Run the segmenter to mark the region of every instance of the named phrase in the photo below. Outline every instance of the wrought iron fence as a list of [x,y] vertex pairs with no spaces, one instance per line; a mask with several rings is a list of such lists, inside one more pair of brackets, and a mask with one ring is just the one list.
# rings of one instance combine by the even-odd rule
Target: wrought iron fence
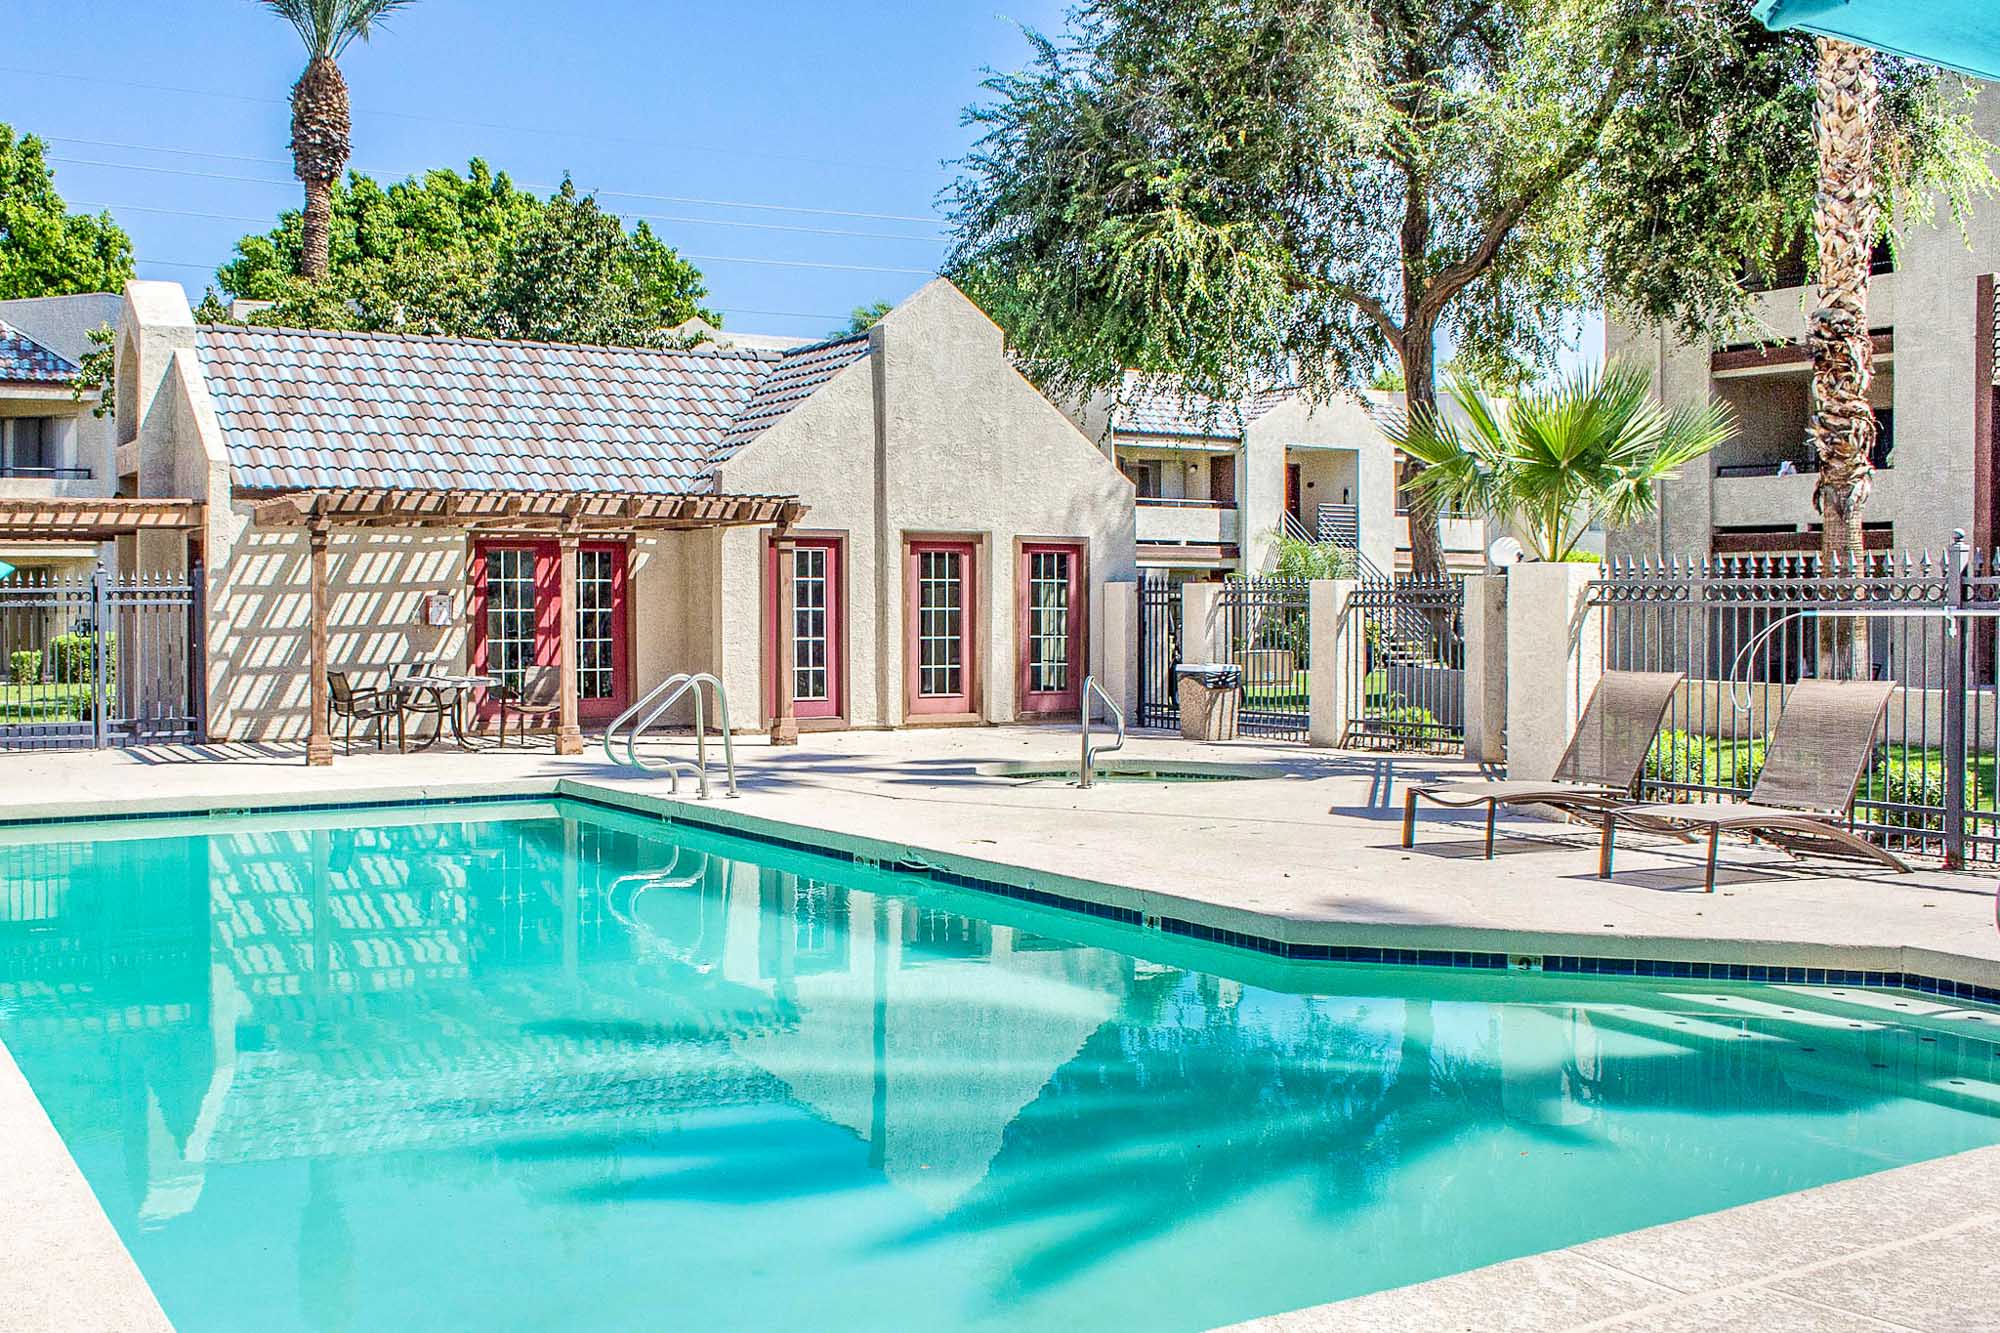
[[1218,630],[1225,657],[1243,671],[1243,692],[1238,721],[1239,732],[1249,735],[1304,741],[1308,738],[1310,721],[1310,634],[1309,585],[1306,581],[1271,578],[1232,578],[1224,583],[1217,603]]
[[2000,627],[2000,567],[1993,553],[1970,551],[1962,542],[1943,553],[1872,553],[1859,563],[1824,562],[1817,555],[1729,556],[1700,561],[1612,562],[1591,585],[1581,634],[1596,636],[1605,668],[1680,671],[1688,678],[1670,705],[1643,773],[1641,794],[1654,800],[1698,800],[1748,796],[1761,769],[1765,744],[1793,682],[1826,674],[1897,682],[1875,753],[1856,794],[1850,826],[1894,851],[1941,855],[1951,862],[2000,859],[2000,809],[1996,809],[1994,762],[2000,707],[1996,707],[1996,632]]
[[1136,725],[1142,728],[1173,728],[1179,726],[1179,711],[1176,691],[1175,668],[1180,659],[1182,604],[1180,591],[1162,572],[1150,571],[1143,574],[1138,589],[1138,703]]
[[0,728],[0,750],[105,747],[194,740],[205,734],[205,696],[201,687],[201,574],[115,575],[101,568],[85,576],[24,571],[0,583]]
[[1338,672],[1347,722],[1344,744],[1356,747],[1450,752],[1463,748],[1464,656],[1462,634],[1464,579],[1454,576],[1437,579],[1402,576],[1364,580],[1349,597],[1345,657]]

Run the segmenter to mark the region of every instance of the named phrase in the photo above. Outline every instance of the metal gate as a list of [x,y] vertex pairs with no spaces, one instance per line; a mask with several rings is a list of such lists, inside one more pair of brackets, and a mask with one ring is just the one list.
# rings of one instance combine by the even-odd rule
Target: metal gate
[[1343,743],[1356,747],[1450,752],[1463,749],[1464,688],[1462,624],[1464,580],[1454,575],[1439,579],[1401,576],[1364,580],[1349,598],[1346,655],[1339,672],[1348,723]]
[[1180,591],[1163,573],[1143,572],[1138,588],[1138,708],[1136,725],[1143,728],[1177,728],[1180,722],[1174,669],[1180,658],[1182,604]]
[[201,683],[202,601],[200,571],[170,575],[114,575],[101,567],[88,576],[20,573],[0,584],[0,662],[6,673],[0,688],[0,750],[121,747],[202,739],[205,733],[205,697]]
[[1302,741],[1309,737],[1310,616],[1308,583],[1302,580],[1232,578],[1223,585],[1217,606],[1225,657],[1243,671],[1243,692],[1238,724],[1241,734]]

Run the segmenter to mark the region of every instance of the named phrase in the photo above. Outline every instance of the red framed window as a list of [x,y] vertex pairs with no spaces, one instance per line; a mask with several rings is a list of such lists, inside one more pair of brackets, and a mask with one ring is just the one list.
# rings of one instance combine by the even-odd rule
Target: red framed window
[[[471,574],[470,660],[475,674],[492,675],[516,684],[525,667],[558,665],[560,659],[561,549],[556,541],[498,539],[474,543]],[[629,704],[628,553],[623,543],[582,543],[577,552],[576,588],[577,684],[580,722],[598,722],[612,719]]]
[[905,670],[906,710],[909,714],[971,714],[974,710],[976,675],[973,632],[978,606],[976,547],[968,542],[912,541],[906,548],[905,574],[906,618]]
[[[844,540],[838,537],[816,538],[793,538],[794,611],[792,676],[795,715],[800,718],[836,718],[844,715],[844,669],[846,634],[846,611],[844,591]],[[776,714],[778,693],[777,654],[781,551],[774,545],[767,545],[765,584],[766,599],[764,659],[768,714]]]
[[1082,545],[1074,543],[1028,543],[1021,546],[1016,576],[1018,693],[1021,714],[1073,713],[1079,710],[1085,668],[1083,627],[1087,620]]

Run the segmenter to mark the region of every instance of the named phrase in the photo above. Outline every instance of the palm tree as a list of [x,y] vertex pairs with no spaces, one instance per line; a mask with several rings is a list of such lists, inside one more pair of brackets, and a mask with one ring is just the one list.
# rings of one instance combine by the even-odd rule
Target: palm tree
[[299,276],[313,281],[326,277],[330,261],[331,192],[351,156],[349,93],[337,60],[356,38],[366,40],[380,19],[415,0],[255,0],[290,23],[306,45],[310,60],[292,90],[292,148],[295,175],[306,187]]
[[1465,376],[1453,375],[1448,388],[1464,410],[1466,422],[1460,426],[1435,408],[1419,408],[1384,425],[1390,440],[1424,467],[1409,482],[1440,504],[1505,520],[1525,538],[1537,560],[1562,561],[1574,553],[1579,538],[1596,522],[1625,526],[1656,510],[1660,483],[1734,434],[1732,414],[1719,402],[1669,410],[1654,397],[1646,371],[1615,361],[1604,369],[1576,374],[1548,386],[1528,388],[1510,399],[1490,398]]
[[[1813,407],[1808,430],[1821,464],[1813,500],[1822,524],[1821,550],[1824,563],[1858,567],[1863,555],[1863,511],[1872,489],[1871,453],[1877,426],[1868,400],[1873,358],[1866,306],[1873,248],[1879,225],[1879,209],[1873,186],[1873,128],[1879,97],[1873,51],[1834,39],[1817,38],[1817,99],[1814,125],[1820,175],[1815,207],[1819,302],[1809,321],[1808,338],[1813,368]],[[1822,673],[1839,678],[1865,674],[1866,628],[1858,617],[1822,625]]]

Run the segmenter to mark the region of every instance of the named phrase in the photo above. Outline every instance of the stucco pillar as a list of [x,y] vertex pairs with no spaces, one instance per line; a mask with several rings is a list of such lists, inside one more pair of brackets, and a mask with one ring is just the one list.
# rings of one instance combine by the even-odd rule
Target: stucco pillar
[[1105,690],[1125,713],[1129,723],[1135,718],[1137,703],[1137,672],[1138,586],[1131,582],[1106,582],[1101,593],[1102,647],[1098,669],[1099,679]]
[[1482,764],[1504,765],[1508,682],[1507,575],[1501,574],[1467,576],[1464,585],[1463,622],[1464,673],[1463,688],[1463,726],[1466,757]]
[[776,571],[774,618],[774,659],[771,664],[774,693],[774,707],[769,729],[769,743],[773,745],[797,745],[799,738],[796,710],[796,545],[789,535],[779,533],[772,541]]
[[1224,629],[1220,613],[1222,584],[1190,582],[1181,585],[1182,613],[1180,647],[1180,661],[1194,663],[1227,661],[1227,646],[1221,643]]
[[1358,618],[1350,614],[1350,601],[1359,584],[1357,580],[1312,580],[1308,593],[1309,675],[1309,744],[1330,748],[1342,745],[1346,738],[1353,693],[1344,687],[1350,672],[1365,672],[1364,633]]
[[1541,781],[1552,777],[1579,719],[1582,700],[1588,697],[1602,673],[1602,642],[1595,625],[1583,624],[1588,585],[1599,572],[1595,564],[1538,562],[1513,565],[1508,571],[1506,647],[1506,747],[1508,778]]
[[307,766],[330,766],[333,759],[329,726],[329,629],[328,546],[330,535],[326,519],[315,517],[308,522],[310,609],[309,622],[309,722],[306,756]]
[[559,628],[559,726],[556,738],[556,753],[563,755],[582,754],[583,748],[578,712],[577,579],[579,540],[574,529],[566,528],[559,537],[560,587],[558,614]]

